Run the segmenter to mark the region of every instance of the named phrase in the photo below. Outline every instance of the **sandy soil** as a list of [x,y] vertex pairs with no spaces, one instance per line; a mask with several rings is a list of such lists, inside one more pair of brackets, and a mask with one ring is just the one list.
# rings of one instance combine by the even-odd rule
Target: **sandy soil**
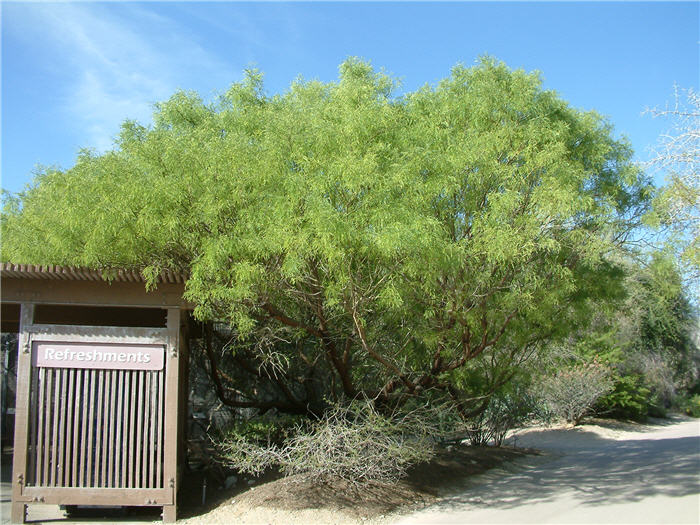
[[499,465],[528,456],[531,452],[511,448],[475,447],[458,446],[439,454],[432,462],[414,467],[407,478],[395,483],[378,483],[360,486],[339,482],[324,486],[315,486],[298,477],[290,477],[267,482],[214,505],[211,510],[204,512],[199,509],[192,509],[198,515],[182,520],[184,524],[195,525],[214,523],[306,525],[310,524],[380,524],[396,520],[394,513],[398,508],[404,511],[424,508],[463,485],[464,481]]

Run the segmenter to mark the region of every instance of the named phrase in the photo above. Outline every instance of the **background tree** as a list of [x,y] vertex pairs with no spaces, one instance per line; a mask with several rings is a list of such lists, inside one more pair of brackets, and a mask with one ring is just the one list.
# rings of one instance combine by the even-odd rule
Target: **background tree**
[[624,258],[625,275],[622,281],[624,293],[618,300],[600,304],[593,317],[590,325],[573,333],[565,343],[556,343],[545,359],[540,361],[540,366],[554,376],[561,370],[598,362],[607,366],[612,372],[613,390],[598,401],[596,408],[598,414],[625,418],[644,419],[647,415],[663,416],[669,408],[682,404],[683,398],[697,391],[700,367],[700,351],[695,340],[697,332],[697,310],[692,304],[677,261],[673,255],[666,252],[653,252],[644,258]]
[[[283,95],[266,96],[260,74],[252,70],[213,104],[204,103],[196,94],[181,92],[157,106],[152,127],[126,121],[113,151],[98,155],[84,151],[70,171],[47,170],[21,195],[7,199],[2,221],[3,261],[137,268],[152,283],[162,269],[187,273],[186,294],[200,320],[225,322],[226,330],[207,329],[205,352],[218,394],[229,406],[318,414],[332,401],[364,396],[392,408],[416,397],[448,396],[465,418],[484,411],[492,393],[510,382],[520,363],[543,345],[585,324],[595,306],[620,293],[621,269],[614,256],[624,245],[648,206],[649,184],[630,160],[631,148],[613,137],[611,125],[595,113],[576,111],[551,91],[542,90],[540,78],[486,58],[474,68],[455,67],[447,79],[397,98],[393,79],[352,58],[341,65],[338,82],[295,81]],[[222,370],[222,361],[236,362],[234,374]]]
[[659,144],[651,164],[666,174],[666,185],[655,200],[655,210],[661,222],[670,227],[672,233],[671,244],[675,244],[682,260],[687,266],[689,275],[696,283],[700,275],[700,96],[694,90],[676,88],[674,105],[663,109],[657,108],[647,110],[655,117],[668,118],[672,123],[672,128],[660,138]]

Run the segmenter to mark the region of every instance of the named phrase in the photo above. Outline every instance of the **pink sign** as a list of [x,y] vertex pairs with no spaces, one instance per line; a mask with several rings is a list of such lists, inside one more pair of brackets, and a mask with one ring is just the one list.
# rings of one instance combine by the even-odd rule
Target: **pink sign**
[[80,343],[48,342],[42,341],[33,343],[33,365],[40,367],[64,368],[103,369],[145,370],[163,370],[165,346],[156,344],[126,344],[100,343]]

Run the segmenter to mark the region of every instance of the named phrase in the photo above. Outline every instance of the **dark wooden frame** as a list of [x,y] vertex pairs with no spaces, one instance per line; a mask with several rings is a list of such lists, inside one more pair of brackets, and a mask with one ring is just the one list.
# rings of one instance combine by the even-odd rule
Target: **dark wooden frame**
[[[164,284],[155,291],[147,293],[142,283],[108,283],[101,281],[60,281],[48,283],[39,279],[3,279],[3,302],[21,304],[19,336],[15,430],[12,482],[12,502],[11,519],[13,523],[24,523],[28,504],[158,506],[162,506],[164,523],[174,523],[177,515],[178,463],[180,434],[182,427],[178,412],[182,406],[180,371],[187,368],[185,362],[181,368],[180,362],[187,354],[185,338],[181,334],[181,310],[187,307],[182,300],[182,284]],[[165,348],[165,395],[162,477],[163,488],[108,488],[45,486],[26,486],[28,471],[29,410],[32,364],[32,343],[43,340],[80,342],[104,342],[163,344]],[[33,322],[34,304],[67,304],[154,307],[167,309],[167,326],[163,328],[142,328],[37,324]]]

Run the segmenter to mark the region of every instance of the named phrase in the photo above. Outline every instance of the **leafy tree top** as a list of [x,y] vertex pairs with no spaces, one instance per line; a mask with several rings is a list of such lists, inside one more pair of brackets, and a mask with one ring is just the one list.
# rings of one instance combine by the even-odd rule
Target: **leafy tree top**
[[[511,69],[489,58],[474,67],[455,66],[447,79],[403,96],[394,96],[396,81],[362,61],[351,58],[341,65],[338,82],[295,81],[284,94],[267,96],[259,71],[248,71],[244,81],[233,85],[215,104],[204,103],[195,93],[179,92],[156,108],[152,127],[125,121],[113,151],[98,155],[84,151],[70,171],[45,170],[25,192],[6,200],[2,221],[3,261],[137,268],[150,279],[166,268],[189,273],[186,293],[201,318],[230,320],[242,336],[267,328],[286,341],[315,340],[351,394],[362,382],[380,381],[386,390],[435,385],[489,348],[521,348],[565,329],[571,319],[586,317],[587,298],[615,293],[615,269],[607,255],[622,246],[649,201],[648,181],[632,163],[629,145],[612,137],[612,125],[595,113],[578,111],[542,86],[538,75]],[[377,372],[356,372],[363,359],[379,365]]]

